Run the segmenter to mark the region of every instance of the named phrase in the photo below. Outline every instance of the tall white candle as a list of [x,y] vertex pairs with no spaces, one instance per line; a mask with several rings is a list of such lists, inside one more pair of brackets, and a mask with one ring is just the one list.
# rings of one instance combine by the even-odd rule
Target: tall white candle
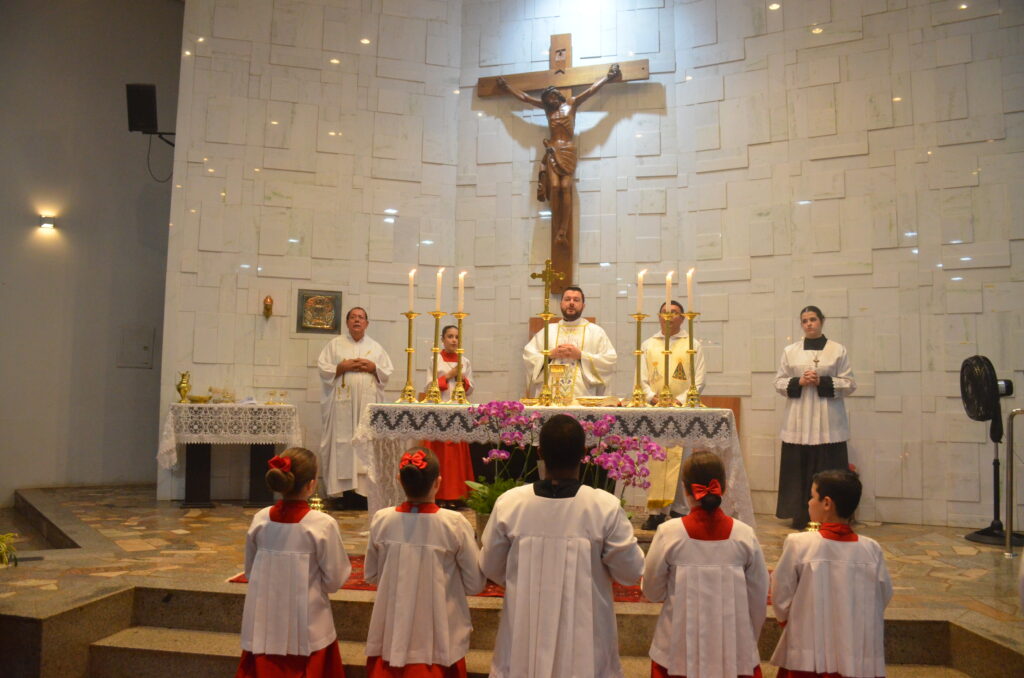
[[441,310],[442,282],[444,269],[446,268],[442,267],[437,271],[436,278],[436,306],[435,311],[440,312]]
[[693,276],[696,268],[690,268],[686,275],[687,293],[687,304],[691,312],[695,312],[695,302],[693,288]]
[[458,305],[457,312],[462,313],[464,309],[464,281],[467,271],[463,271],[459,273],[458,280]]
[[671,312],[672,290],[672,279],[674,275],[674,270],[668,273],[665,280],[665,305],[664,312],[668,313]]
[[636,313],[642,313],[643,307],[643,279],[648,269],[644,269],[637,273],[637,304]]
[[411,314],[414,309],[414,299],[415,289],[414,280],[417,269],[410,269],[409,275],[408,296],[408,310]]

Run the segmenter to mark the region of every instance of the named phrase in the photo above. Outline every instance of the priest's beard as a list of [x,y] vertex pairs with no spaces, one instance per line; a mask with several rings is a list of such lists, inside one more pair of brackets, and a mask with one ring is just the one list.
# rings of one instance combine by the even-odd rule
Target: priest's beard
[[581,317],[582,313],[582,309],[575,312],[571,312],[563,311],[563,318],[565,321],[572,322],[577,320]]

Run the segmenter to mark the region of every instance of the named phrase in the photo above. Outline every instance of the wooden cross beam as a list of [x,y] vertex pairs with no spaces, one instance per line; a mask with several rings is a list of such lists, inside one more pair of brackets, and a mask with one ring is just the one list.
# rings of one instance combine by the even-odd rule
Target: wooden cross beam
[[[572,67],[571,34],[557,34],[551,36],[549,55],[549,70],[514,74],[503,76],[509,84],[523,91],[536,91],[551,86],[561,89],[590,84],[605,75],[608,69],[608,64]],[[649,79],[649,60],[643,59],[626,62],[620,62],[621,82]],[[477,96],[482,98],[496,96],[507,95],[506,91],[500,88],[497,83],[497,76],[478,78],[477,89]]]

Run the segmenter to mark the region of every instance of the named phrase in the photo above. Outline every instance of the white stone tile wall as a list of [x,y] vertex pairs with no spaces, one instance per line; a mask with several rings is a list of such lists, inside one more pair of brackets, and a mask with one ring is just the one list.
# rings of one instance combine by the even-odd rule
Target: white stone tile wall
[[[849,401],[852,458],[866,482],[861,518],[984,527],[991,518],[991,453],[984,424],[967,420],[959,400],[959,363],[976,352],[991,357],[999,373],[1024,388],[1024,5],[1008,0],[960,2],[915,0],[786,0],[776,12],[759,0],[528,0],[524,1],[358,0],[316,2],[189,0],[186,17],[176,170],[167,294],[165,382],[188,367],[196,385],[227,385],[261,399],[269,389],[288,389],[300,407],[309,447],[318,445],[318,383],[312,366],[325,338],[294,333],[294,299],[298,288],[341,289],[345,304],[369,307],[372,335],[384,344],[398,367],[389,395],[404,384],[404,286],[408,269],[419,268],[418,311],[431,308],[435,268],[467,269],[467,348],[477,370],[477,400],[519,396],[524,377],[519,354],[542,291],[527,275],[543,264],[551,226],[535,196],[536,162],[546,130],[543,114],[509,98],[478,99],[473,90],[478,77],[545,69],[550,34],[572,33],[574,66],[649,58],[651,80],[607,86],[578,115],[578,282],[587,289],[587,311],[607,329],[621,356],[613,390],[626,395],[631,385],[635,271],[648,267],[647,313],[655,313],[665,272],[697,266],[699,326],[709,368],[707,393],[743,397],[743,448],[758,511],[774,510],[782,400],[771,388],[779,353],[800,334],[796,312],[809,302],[823,307],[827,335],[848,347],[860,388]],[[417,386],[424,381],[432,327],[424,316],[416,324]],[[180,493],[180,481],[163,476],[161,493]],[[259,315],[267,293],[275,298],[274,318]],[[454,276],[449,276],[444,307],[454,304]],[[1004,399],[1004,412],[1023,400]]]

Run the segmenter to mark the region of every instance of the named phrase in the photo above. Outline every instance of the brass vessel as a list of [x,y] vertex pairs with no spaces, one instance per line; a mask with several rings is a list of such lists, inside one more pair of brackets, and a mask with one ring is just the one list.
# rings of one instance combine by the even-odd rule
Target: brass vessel
[[191,390],[190,377],[190,371],[179,373],[179,380],[175,387],[180,397],[179,403],[189,403],[188,395]]

